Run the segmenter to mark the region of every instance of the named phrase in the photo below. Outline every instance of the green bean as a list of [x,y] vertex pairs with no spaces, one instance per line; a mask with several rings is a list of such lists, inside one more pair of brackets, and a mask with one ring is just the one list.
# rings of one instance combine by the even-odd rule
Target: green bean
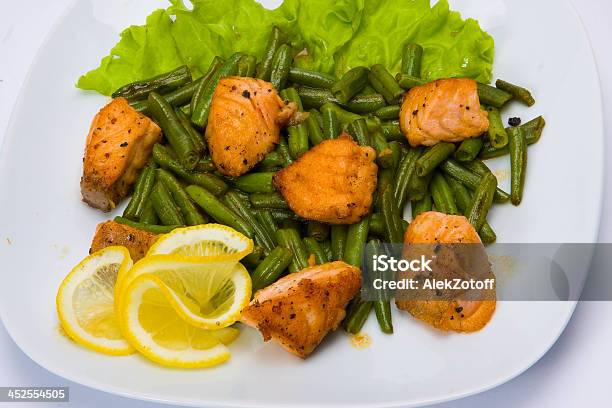
[[478,95],[481,103],[485,105],[492,106],[499,109],[512,99],[512,95],[504,91],[488,85],[480,83],[477,84]]
[[251,204],[256,208],[282,209],[289,209],[288,205],[281,194],[277,193],[252,193],[250,197]]
[[[300,123],[300,124],[288,127],[288,145],[290,154],[293,159],[297,159],[308,150],[309,144],[307,123]],[[287,101],[296,103],[299,111],[303,111],[303,107],[298,92],[294,87],[281,90],[280,94],[283,99]]]
[[[202,77],[181,87],[173,91],[163,95],[167,102],[176,107],[182,106],[190,102],[195,91],[205,78]],[[150,115],[149,105],[146,99],[144,100],[137,101],[129,103],[133,109],[146,115]]]
[[480,231],[486,220],[487,215],[493,201],[493,197],[497,186],[497,180],[493,174],[489,173],[484,176],[481,182],[475,191],[466,212],[466,216],[477,232]]
[[[482,176],[476,174],[466,169],[457,162],[451,159],[449,159],[441,165],[442,170],[447,174],[455,178],[472,190],[476,189],[481,180]],[[495,195],[495,202],[502,203],[506,202],[510,200],[510,195],[497,187]]]
[[394,154],[390,147],[381,130],[378,130],[371,135],[371,142],[376,151],[376,161],[378,165],[382,168],[390,168],[394,167]]
[[[389,291],[386,289],[376,291],[377,299],[373,303],[376,317],[380,327],[383,332],[389,334],[393,333],[392,318],[389,297]],[[369,241],[367,250],[368,258],[369,259],[371,254],[373,256],[384,254],[386,251],[382,248],[380,240],[377,239]],[[389,273],[385,273],[381,271],[373,271],[374,278],[383,279],[387,280]]]
[[271,172],[262,172],[260,173],[253,173],[247,174],[236,179],[235,184],[237,188],[246,193],[273,193],[275,190],[273,186],[273,178],[275,173]]
[[281,138],[278,145],[278,150],[281,154],[283,158],[285,167],[293,163],[287,142],[285,138]]
[[336,78],[330,75],[316,71],[313,71],[295,67],[291,67],[289,74],[289,80],[294,83],[314,88],[320,88],[331,89],[333,85],[336,81]]
[[423,47],[417,44],[413,43],[406,43],[402,50],[402,56],[401,73],[404,74],[419,78],[421,77],[421,64],[423,52]]
[[511,201],[513,205],[518,205],[522,202],[527,162],[527,147],[525,131],[519,127],[509,129],[509,147],[511,167]]
[[454,155],[455,159],[461,162],[468,162],[474,160],[479,154],[482,149],[484,143],[482,137],[473,138],[467,139],[461,142]]
[[183,65],[169,72],[158,75],[154,77],[124,85],[112,94],[112,98],[122,97],[130,101],[135,101],[147,99],[149,93],[153,92],[162,93],[166,93],[192,81],[191,72],[187,66]]
[[356,95],[359,96],[365,96],[375,94],[377,93],[375,89],[369,84],[366,84],[362,90]]
[[169,192],[161,182],[157,181],[151,192],[151,200],[156,213],[163,225],[185,225],[184,219],[177,205],[174,201]]
[[490,145],[496,148],[502,148],[508,144],[508,136],[504,128],[500,112],[498,109],[491,107],[487,107],[487,111],[489,112],[489,128],[487,132]]
[[347,232],[348,228],[346,225],[331,225],[331,238],[332,260],[340,260],[344,259],[344,255],[346,247],[347,236]]
[[337,117],[335,110],[329,108],[321,109],[322,114],[323,128],[323,134],[326,139],[336,139],[340,132],[340,124]]
[[[467,189],[462,183],[450,176],[446,176],[445,179],[453,192],[456,204],[459,210],[462,214],[466,215],[472,199],[470,192]],[[496,241],[496,234],[486,220],[485,220],[482,226],[478,232],[484,244],[490,244]]]
[[291,47],[286,44],[282,44],[276,51],[272,64],[272,69],[270,79],[270,81],[277,90],[281,90],[285,88],[293,58]]
[[293,257],[288,270],[292,273],[298,272],[308,267],[308,255],[305,247],[297,230],[293,228],[285,228],[283,229],[279,229],[276,233],[277,242],[282,246],[288,249],[293,253]]
[[186,191],[193,200],[209,215],[216,221],[221,224],[227,225],[237,230],[250,238],[252,238],[254,234],[253,228],[237,214],[231,210],[216,197],[204,188],[196,185],[191,185],[186,187]]
[[370,221],[369,230],[370,234],[383,237],[386,236],[384,220],[382,213],[373,213],[370,217]]
[[309,115],[305,122],[310,143],[312,146],[316,146],[324,140],[323,132],[319,124],[317,116],[318,114],[320,117],[320,113],[316,110],[312,109],[309,113]]
[[398,121],[393,121],[389,122],[382,123],[382,130],[385,137],[388,141],[406,141],[406,138],[402,132]]
[[364,88],[368,81],[368,76],[369,70],[365,67],[355,67],[345,73],[342,78],[335,82],[331,89],[334,96],[342,103],[346,103]]
[[417,201],[422,199],[426,194],[428,190],[431,179],[433,175],[433,172],[425,176],[421,177],[415,174],[411,178],[408,185],[407,196],[407,200],[412,201]]
[[285,163],[284,159],[281,153],[277,149],[265,155],[262,161],[259,163],[259,167],[264,168],[274,168],[283,166]]
[[445,179],[441,174],[436,172],[431,181],[431,193],[436,210],[443,213],[451,215],[456,215],[460,213],[456,205],[452,191]]
[[515,99],[521,102],[530,107],[535,104],[535,100],[532,95],[530,91],[524,88],[499,79],[496,82],[496,88],[511,94]]
[[411,148],[401,162],[396,172],[393,190],[394,203],[396,203],[399,212],[403,208],[407,199],[407,196],[410,179],[416,171],[416,164],[422,152],[422,148],[418,147],[416,148]]
[[348,227],[344,255],[343,260],[347,263],[361,269],[363,253],[369,231],[370,218],[367,216],[359,222]]
[[210,157],[205,157],[200,159],[194,170],[200,172],[213,172],[217,169],[216,168]]
[[366,124],[364,119],[359,119],[354,121],[349,124],[347,129],[349,133],[353,138],[356,142],[362,146],[371,146],[372,142],[369,135]]
[[313,88],[304,86],[298,87],[298,93],[302,101],[303,105],[305,109],[319,109],[327,103],[331,103],[340,104],[339,100],[333,96],[331,90],[322,88]]
[[149,108],[155,119],[159,124],[163,131],[165,137],[168,141],[170,145],[176,153],[181,164],[187,169],[192,170],[196,165],[199,160],[200,156],[193,143],[191,137],[181,124],[172,107],[164,98],[155,92],[151,92],[148,97]]
[[394,172],[396,171],[403,157],[403,154],[401,142],[393,141],[387,144],[389,149],[391,150],[392,165],[391,167]]
[[422,199],[417,201],[413,201],[411,204],[412,219],[414,219],[419,215],[425,212],[431,211],[433,207],[433,200],[430,193],[428,191]]
[[329,239],[319,243],[320,246],[323,250],[326,256],[326,259],[331,262],[332,258],[331,242]]
[[[179,121],[189,136],[193,144],[195,149],[200,157],[206,150],[206,145],[200,132],[193,127],[189,118],[180,108],[175,108],[175,113]],[[199,165],[199,161],[196,165],[196,167]]]
[[307,224],[307,236],[315,239],[320,242],[325,241],[328,237],[330,232],[330,228],[328,224],[323,223],[315,221],[309,221]]
[[236,53],[231,56],[212,74],[199,95],[192,105],[191,114],[191,122],[203,129],[206,126],[214,92],[221,78],[233,75],[236,73],[238,61],[242,57],[242,53]]
[[352,300],[347,309],[347,314],[343,322],[343,326],[346,331],[351,334],[357,334],[362,328],[370,313],[372,306],[372,301],[362,301],[359,296]]
[[399,243],[403,242],[403,227],[401,221],[401,217],[391,188],[386,188],[383,193],[382,198],[382,211],[388,242],[393,243]]
[[[281,224],[289,220],[293,220],[297,221],[301,219],[293,212],[289,210],[285,209],[278,209],[270,208],[264,209],[270,212],[273,218],[277,224]],[[258,209],[259,212],[263,209]]]
[[441,142],[427,149],[422,156],[420,156],[416,163],[416,173],[419,177],[423,177],[434,171],[437,166],[453,154],[455,150],[455,146],[453,143]]
[[168,233],[177,228],[182,227],[179,225],[175,225],[167,226],[147,224],[140,222],[136,222],[120,216],[115,216],[114,221],[120,224],[126,225],[130,227],[149,232],[156,234],[164,234]]
[[276,244],[274,235],[269,233],[263,225],[259,221],[255,215],[255,213],[249,206],[248,201],[246,201],[235,191],[229,190],[224,196],[222,200],[227,207],[246,222],[251,227],[256,243],[261,246],[266,254],[273,250]]
[[492,173],[491,171],[485,163],[478,159],[477,159],[470,162],[463,163],[464,167],[476,174],[483,176]]
[[254,270],[263,262],[264,252],[262,248],[256,245],[255,245],[252,252],[246,256],[241,260],[241,263],[250,270]]
[[283,220],[282,220],[280,224],[280,228],[284,229],[291,228],[301,231],[302,227],[302,225],[301,220],[296,217],[289,217]]
[[255,74],[257,63],[256,57],[249,55],[243,55],[238,62],[237,69],[237,75],[241,77],[253,77]]
[[401,73],[396,76],[396,79],[400,87],[406,90],[416,87],[425,85],[428,81],[423,80],[418,77]]
[[154,225],[158,224],[159,220],[156,214],[150,199],[149,199],[144,202],[143,209],[141,215],[139,219],[140,222],[145,224]]
[[139,219],[145,203],[146,202],[155,183],[155,170],[148,166],[141,170],[141,172],[135,185],[131,200],[123,213],[123,217],[135,221]]
[[271,74],[273,66],[274,57],[277,51],[280,46],[284,41],[284,36],[281,30],[276,26],[274,26],[271,33],[267,43],[265,51],[261,61],[257,69],[257,78],[267,81],[270,81]]
[[264,209],[260,209],[255,212],[255,216],[259,222],[267,231],[268,235],[275,238],[275,233],[278,227],[274,218],[270,210]]
[[156,163],[161,167],[172,172],[189,183],[203,187],[215,195],[222,195],[227,189],[227,184],[214,175],[205,173],[190,171],[186,169],[179,163],[171,157],[166,147],[159,144],[154,145],[152,156]]
[[194,112],[196,105],[203,97],[203,93],[206,89],[212,77],[219,69],[224,63],[223,59],[218,56],[215,56],[212,61],[207,71],[199,81],[199,85],[196,87],[192,97],[189,104],[190,112]]
[[378,179],[376,193],[376,197],[374,201],[374,208],[378,211],[382,211],[382,196],[384,192],[387,188],[393,189],[394,177],[395,173],[393,169],[389,168],[384,169],[380,169],[378,172]]
[[385,107],[385,100],[383,96],[377,93],[372,94],[364,95],[357,95],[350,100],[345,106],[347,110],[354,113],[363,114],[375,112],[381,108]]
[[174,201],[177,205],[187,225],[199,225],[204,224],[208,221],[198,210],[195,205],[176,178],[169,172],[163,169],[156,169],[157,177],[171,195]]
[[399,118],[400,110],[400,106],[398,105],[389,105],[391,106],[386,106],[379,109],[374,112],[374,115],[378,117],[379,119],[384,120],[396,120]]
[[[527,145],[531,145],[538,142],[545,126],[545,122],[544,117],[540,116],[520,126],[525,132]],[[498,157],[509,154],[508,146],[500,149],[497,149],[489,145],[485,145],[478,156],[482,159],[488,159]],[[506,132],[508,132],[510,128],[506,128]]]
[[256,293],[257,291],[266,287],[272,284],[281,276],[283,272],[289,265],[293,257],[292,251],[282,246],[276,246],[256,268],[251,275],[252,285],[252,293]]
[[374,64],[371,68],[368,78],[375,89],[384,96],[388,104],[396,103],[405,91],[399,86],[395,79],[382,64]]
[[359,115],[351,112],[349,112],[342,108],[338,105],[334,103],[325,103],[320,109],[323,114],[325,110],[332,110],[335,112],[338,119],[342,124],[348,124],[354,121],[363,118]]
[[327,255],[323,249],[320,245],[318,241],[311,237],[306,237],[303,239],[303,243],[306,248],[309,255],[311,254],[315,256],[316,263],[320,265],[329,262]]

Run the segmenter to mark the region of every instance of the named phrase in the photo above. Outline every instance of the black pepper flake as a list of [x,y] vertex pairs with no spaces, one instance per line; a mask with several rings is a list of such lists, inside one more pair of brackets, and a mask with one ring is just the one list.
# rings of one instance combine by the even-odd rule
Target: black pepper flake
[[289,317],[290,319],[294,319],[296,316],[296,314],[295,313],[291,313]]
[[230,146],[228,145],[229,146],[225,146],[224,150],[229,151],[230,150]]
[[248,160],[247,159],[243,159],[243,164],[246,165],[248,164]]
[[105,153],[104,157],[105,155],[105,158],[109,158],[110,157],[110,153],[106,152],[108,153]]
[[248,99],[251,96],[249,91],[248,90],[244,90],[242,93],[242,95],[243,97]]
[[469,106],[468,106],[466,106],[466,110],[468,110],[469,112],[470,108]]
[[461,313],[463,311],[463,307],[459,306],[460,307],[456,307],[455,310],[457,313]]
[[416,111],[415,109],[412,113],[413,116],[416,116],[418,113],[418,108]]
[[519,117],[512,117],[508,119],[508,122],[509,126],[516,127],[520,125],[521,123],[521,118]]
[[126,147],[128,146],[128,142],[127,141],[122,143],[121,142],[120,147]]

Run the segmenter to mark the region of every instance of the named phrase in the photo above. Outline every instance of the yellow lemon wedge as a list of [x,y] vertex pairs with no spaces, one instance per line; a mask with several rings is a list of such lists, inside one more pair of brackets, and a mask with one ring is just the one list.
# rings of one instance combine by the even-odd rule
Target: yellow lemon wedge
[[236,262],[253,251],[253,241],[244,235],[229,227],[222,224],[207,224],[175,229],[171,232],[160,237],[148,251],[147,255],[172,254],[184,256],[206,257],[207,258],[214,257],[216,261],[223,260],[232,260]]
[[114,307],[114,292],[117,276],[124,273],[132,267],[132,261],[128,251],[125,247],[111,246],[103,249],[87,257],[76,266],[66,277],[60,285],[56,298],[56,303],[58,315],[62,328],[75,342],[93,350],[110,355],[128,355],[135,351],[123,337]]
[[140,265],[146,265],[147,273],[138,273],[127,285],[122,295],[119,312],[122,330],[131,345],[149,359],[165,366],[188,368],[208,367],[222,363],[230,358],[230,353],[225,345],[234,340],[238,334],[237,329],[228,326],[236,321],[240,316],[240,312],[249,302],[251,290],[251,282],[247,271],[240,263],[236,263],[225,279],[214,276],[216,272],[210,270],[206,272],[207,263],[201,263],[200,274],[193,262],[174,260],[169,256],[158,256],[148,262]]

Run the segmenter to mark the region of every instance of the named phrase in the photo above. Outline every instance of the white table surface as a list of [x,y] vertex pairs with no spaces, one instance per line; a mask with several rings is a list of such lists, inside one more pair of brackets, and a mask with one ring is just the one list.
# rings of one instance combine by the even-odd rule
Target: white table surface
[[[612,302],[581,302],[562,337],[540,361],[516,379],[487,392],[471,397],[441,405],[437,407],[569,407],[610,406],[610,367],[612,363]],[[8,1],[3,2],[0,20],[0,144],[3,138],[13,106],[30,65],[45,36],[71,0],[50,0]],[[54,375],[42,368],[25,356],[13,342],[0,323],[0,386],[70,386],[70,404],[53,404],[57,406],[86,407],[162,407],[160,405],[121,398],[81,386]],[[601,76],[606,134],[612,136],[612,49],[609,44],[612,37],[612,3],[608,0],[573,0],[591,38]],[[605,183],[605,194],[600,236],[600,242],[612,242],[612,177],[607,176]],[[606,175],[612,174],[612,159],[606,162]],[[606,145],[606,157],[612,156],[612,142]],[[574,101],[579,104],[589,101]],[[575,84],[579,87],[579,77]]]

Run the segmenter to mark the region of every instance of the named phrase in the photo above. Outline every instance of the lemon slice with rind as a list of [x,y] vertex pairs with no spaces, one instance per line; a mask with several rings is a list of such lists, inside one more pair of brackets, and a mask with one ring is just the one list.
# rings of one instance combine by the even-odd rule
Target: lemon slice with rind
[[120,312],[120,319],[123,332],[130,343],[142,354],[153,361],[166,366],[186,368],[197,368],[214,366],[230,359],[230,353],[225,344],[234,340],[237,335],[237,329],[229,327],[218,330],[207,330],[192,325],[185,318],[184,312],[181,307],[177,307],[177,299],[172,291],[160,277],[147,273],[138,276],[129,284],[125,291]]
[[253,241],[244,235],[229,227],[218,224],[205,224],[196,226],[175,229],[170,233],[164,235],[157,240],[148,251],[147,255],[171,254],[185,256],[203,257],[208,258],[213,257],[217,260],[221,259],[238,261],[253,251]]
[[117,316],[114,310],[114,288],[118,274],[123,274],[133,265],[128,250],[123,247],[111,246],[103,249],[87,257],[76,266],[66,277],[61,284],[56,297],[56,304],[60,323],[65,332],[76,342],[90,349],[109,355],[124,355],[131,354],[134,350],[124,338],[121,332]]
[[129,270],[122,281],[123,288],[119,290],[116,305],[118,310],[122,310],[126,301],[126,289],[135,280],[144,275],[155,275],[164,285],[160,289],[165,294],[167,300],[185,321],[197,327],[212,330],[230,326],[239,319],[242,311],[248,305],[251,294],[251,280],[248,272],[243,265],[238,262],[216,261],[209,259],[204,261],[200,258],[171,255],[153,255],[142,259]]

